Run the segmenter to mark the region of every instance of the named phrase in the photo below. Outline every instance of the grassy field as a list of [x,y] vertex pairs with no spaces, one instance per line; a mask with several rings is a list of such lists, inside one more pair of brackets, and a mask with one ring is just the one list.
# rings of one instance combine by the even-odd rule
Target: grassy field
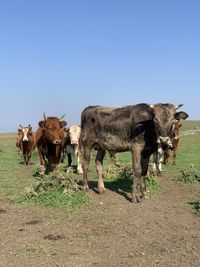
[[[14,199],[18,198],[23,195],[22,193],[25,187],[31,187],[35,182],[33,175],[38,166],[39,162],[37,150],[34,151],[32,159],[34,165],[28,166],[21,165],[21,158],[15,146],[16,133],[7,133],[5,134],[0,134],[0,196],[7,197]],[[200,169],[200,135],[189,135],[187,136],[181,136],[177,157],[177,165],[176,167],[172,165],[172,158],[169,166],[163,166],[164,173],[177,177],[181,175],[180,171],[184,169],[188,169],[191,165],[195,168]],[[71,200],[66,200],[66,197],[58,197],[59,193],[57,190],[49,197],[57,200],[62,208],[63,202],[71,203],[72,206],[77,204],[77,198],[79,203],[87,203],[83,192],[77,194],[75,198],[73,194]],[[185,131],[189,129],[195,129],[196,127],[200,127],[200,121],[185,121],[180,131]],[[130,152],[116,154],[121,165],[122,164],[131,164]],[[94,156],[91,161],[89,177],[90,181],[97,181],[95,169]],[[116,188],[122,181],[114,179],[111,180],[105,179],[106,187],[111,187]],[[128,182],[125,187],[121,185],[122,189],[130,190],[131,182]],[[109,163],[109,157],[107,154],[104,163],[105,168]],[[36,203],[42,202],[42,199],[37,199]],[[77,179],[81,179],[81,176],[77,176]],[[48,206],[48,199],[47,203]]]
[[[92,159],[89,173],[90,189],[88,193],[81,192],[62,194],[60,186],[56,186],[51,192],[47,191],[37,197],[30,200],[25,197],[24,189],[39,182],[48,185],[52,174],[41,181],[32,177],[39,164],[37,149],[32,156],[33,164],[29,166],[23,166],[15,145],[16,134],[7,134],[0,134],[0,218],[1,226],[0,243],[1,259],[0,266],[14,267],[29,266],[46,266],[50,267],[59,266],[67,267],[76,266],[86,267],[91,266],[139,266],[143,267],[150,266],[199,266],[200,258],[200,222],[199,218],[200,204],[200,183],[184,183],[190,180],[187,176],[182,179],[182,170],[194,170],[190,168],[191,164],[195,170],[200,170],[200,135],[181,136],[177,157],[177,166],[172,166],[172,159],[169,166],[163,166],[163,176],[152,179],[149,185],[151,196],[150,200],[145,200],[138,204],[130,203],[131,179],[123,179],[124,173],[111,179],[104,179],[106,191],[103,195],[96,194],[97,181],[94,163],[95,154]],[[185,121],[181,130],[183,131],[200,127],[200,121]],[[130,152],[116,154],[121,165],[130,163]],[[109,165],[109,156],[106,154],[105,167]],[[75,178],[81,180],[81,176],[75,175]]]

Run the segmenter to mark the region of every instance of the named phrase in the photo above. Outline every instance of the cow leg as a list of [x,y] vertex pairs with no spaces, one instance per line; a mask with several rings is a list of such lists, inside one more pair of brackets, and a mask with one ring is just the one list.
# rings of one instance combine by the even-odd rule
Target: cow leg
[[153,175],[156,175],[157,171],[158,157],[157,151],[153,153],[153,162],[152,167]]
[[65,149],[64,148],[62,149],[61,162],[64,163],[65,157],[66,156],[65,153]]
[[146,188],[146,184],[145,182],[148,169],[149,160],[150,156],[146,158],[143,158],[142,156],[141,163],[142,171],[140,185],[140,189],[141,195],[143,199],[149,199]]
[[101,150],[103,149],[99,150],[98,151],[96,157],[96,161],[95,159],[96,165],[96,169],[98,177],[98,189],[100,194],[105,192],[105,189],[103,179],[102,173],[103,169],[103,161],[105,154],[105,150]]
[[173,150],[173,165],[176,165],[176,155],[177,151],[175,147]]
[[160,147],[157,151],[157,167],[156,165],[157,169],[157,175],[160,176],[162,175],[162,164],[164,160],[164,152],[162,148]]
[[28,163],[28,165],[31,165],[31,162],[32,150],[28,153],[27,157]]
[[141,177],[141,172],[142,174],[141,167],[141,150],[140,146],[135,144],[132,148],[131,152],[132,156],[133,173],[133,177],[132,194],[132,202],[135,203],[140,202],[140,195],[138,189],[139,185],[140,187],[141,181],[140,183]]
[[28,152],[26,152],[25,157],[26,161],[25,162],[26,165],[28,165]]
[[72,158],[71,153],[67,153],[68,161],[68,167],[70,167],[72,163]]
[[25,162],[22,162],[26,165],[27,160],[26,157],[26,153],[23,152],[23,161]]
[[83,159],[82,163],[83,175],[83,189],[84,191],[88,191],[89,187],[88,186],[88,171],[90,160],[91,155],[92,147],[89,147],[85,146],[83,150]]
[[44,168],[45,166],[45,156],[43,152],[41,150],[43,149],[39,148],[38,147],[38,152],[40,160],[40,169],[41,167]]
[[164,154],[164,163],[167,165],[169,165],[170,151],[170,149],[167,149]]
[[82,166],[81,154],[78,152],[77,153],[77,170],[78,174],[82,174],[83,173]]
[[116,157],[116,152],[109,152],[110,158],[109,166],[109,170],[112,169],[113,166],[119,167],[120,165],[118,162],[117,155]]

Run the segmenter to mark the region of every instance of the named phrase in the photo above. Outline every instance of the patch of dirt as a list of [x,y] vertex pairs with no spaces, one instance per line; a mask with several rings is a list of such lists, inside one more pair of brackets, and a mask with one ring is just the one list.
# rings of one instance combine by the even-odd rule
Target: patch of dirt
[[79,211],[59,210],[40,208],[25,208],[3,199],[0,200],[1,211],[8,211],[1,212],[0,225],[1,232],[0,237],[0,243],[1,257],[0,266],[15,267],[20,266],[50,266],[77,267],[104,266],[108,267],[125,266],[147,267],[160,266],[179,266],[183,267],[194,266],[200,266],[200,217],[189,205],[200,193],[200,188],[198,184],[187,186],[176,183],[171,177],[163,176],[160,180],[162,189],[156,197],[138,204],[132,204],[121,194],[107,189],[104,195],[97,194],[91,189],[88,194],[92,198],[96,200],[94,204]]

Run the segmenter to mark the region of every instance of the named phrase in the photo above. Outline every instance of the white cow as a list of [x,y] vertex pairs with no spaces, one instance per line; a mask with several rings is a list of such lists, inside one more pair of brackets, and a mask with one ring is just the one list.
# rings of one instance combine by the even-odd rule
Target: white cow
[[65,140],[63,146],[63,153],[61,161],[63,162],[65,157],[65,152],[67,153],[68,159],[68,165],[70,168],[72,161],[72,156],[76,155],[77,157],[77,172],[81,174],[83,173],[81,163],[81,152],[79,140],[80,138],[81,129],[79,125],[75,124],[73,124],[69,129],[65,129],[66,135]]
[[158,175],[159,176],[163,175],[162,174],[162,163],[164,163],[164,151],[162,147],[159,147],[157,151],[154,153],[153,154],[153,160],[152,169],[153,173]]

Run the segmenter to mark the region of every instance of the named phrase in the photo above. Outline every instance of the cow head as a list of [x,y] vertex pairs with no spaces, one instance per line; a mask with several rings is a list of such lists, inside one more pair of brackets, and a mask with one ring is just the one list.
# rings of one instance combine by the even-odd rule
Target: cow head
[[155,127],[155,128],[157,135],[157,143],[162,145],[165,146],[172,147],[172,143],[171,140],[174,136],[173,130],[176,123],[181,120],[185,120],[188,116],[188,114],[182,111],[180,112],[176,112],[176,110],[182,106],[182,104],[178,105],[168,104],[156,104],[154,105],[150,105],[150,107],[153,111],[153,120]]
[[46,140],[50,143],[57,145],[57,144],[61,144],[64,138],[64,133],[63,129],[67,124],[67,122],[63,120],[63,115],[61,118],[53,117],[46,117],[44,113],[44,120],[39,122],[38,125],[43,129],[43,133]]
[[174,138],[177,139],[179,139],[179,133],[180,129],[182,126],[182,124],[176,123],[173,127]]
[[72,145],[78,145],[79,140],[80,136],[81,130],[80,126],[76,124],[75,124],[71,126],[69,130],[70,141]]
[[32,128],[30,124],[26,127],[23,127],[20,123],[19,127],[20,127],[18,130],[18,135],[21,135],[22,137],[22,141],[24,142],[28,142],[32,136],[33,132],[32,134]]

